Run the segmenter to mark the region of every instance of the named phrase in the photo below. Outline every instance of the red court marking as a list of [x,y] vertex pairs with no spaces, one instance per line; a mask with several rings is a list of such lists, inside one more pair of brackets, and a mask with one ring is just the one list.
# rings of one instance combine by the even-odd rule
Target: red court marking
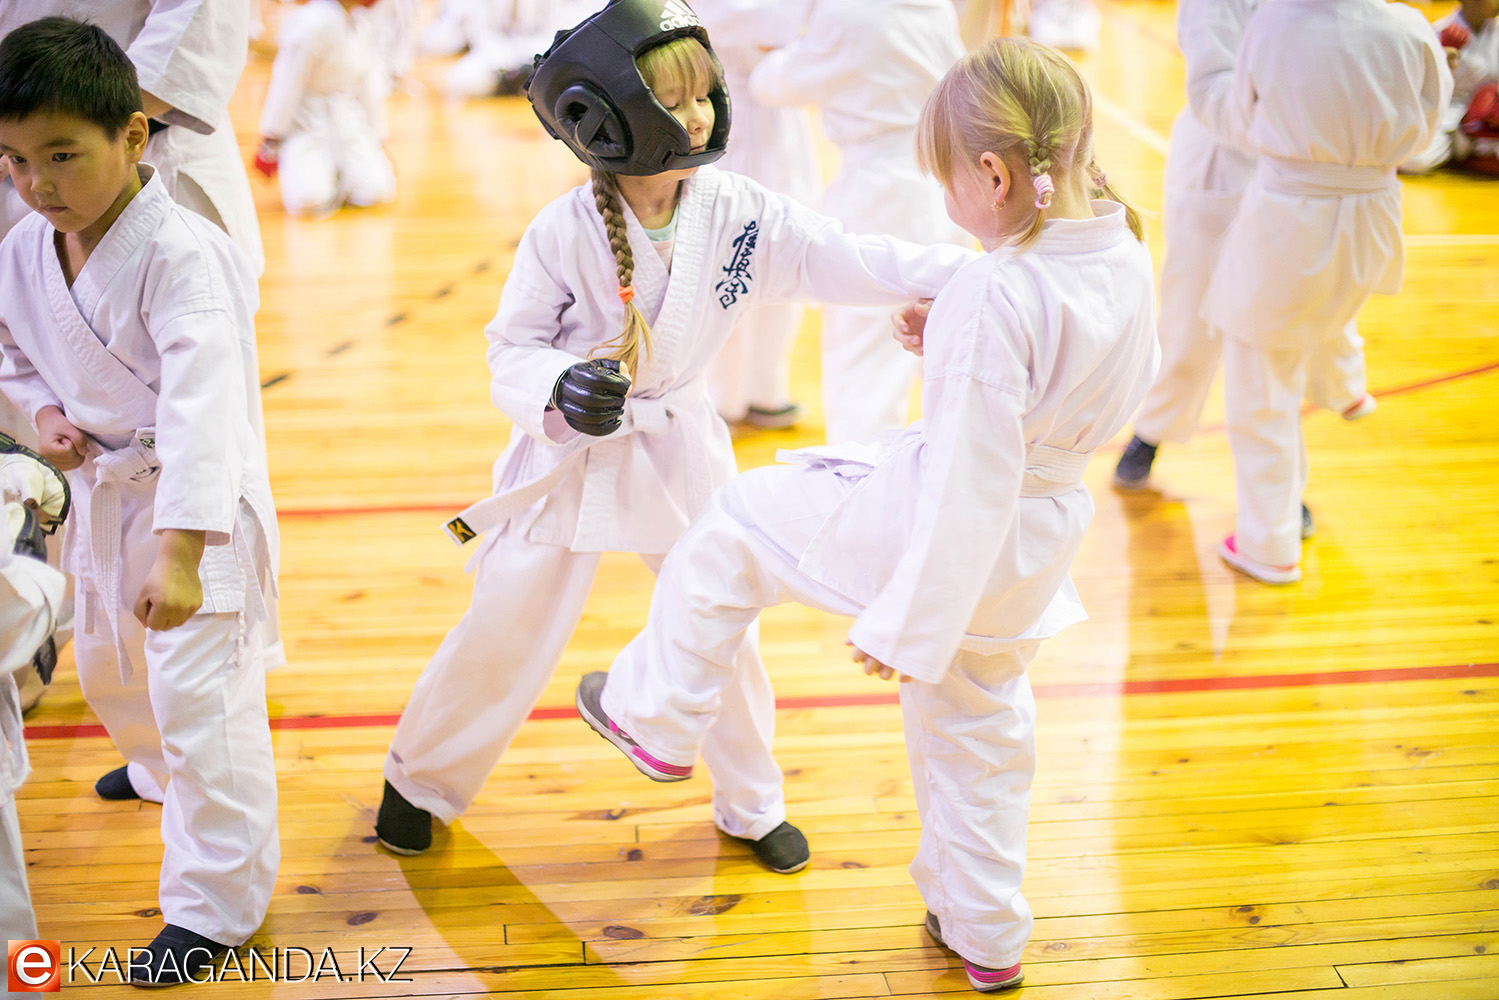
[[[1076,697],[1115,697],[1152,694],[1281,688],[1351,684],[1372,684],[1420,680],[1499,677],[1499,663],[1488,663],[1307,673],[1204,677],[1081,684],[1037,684],[1033,689],[1036,696],[1045,699]],[[367,727],[394,727],[400,716],[392,714],[334,716],[299,716],[270,719],[271,730],[308,730]],[[899,696],[893,690],[867,694],[815,696],[777,699],[777,709],[783,711],[802,709],[897,705]],[[27,740],[43,740],[107,736],[104,726],[97,724],[26,726],[25,735]],[[528,718],[533,720],[572,718],[578,716],[573,706],[536,708]]]
[[[463,509],[467,504],[451,502],[426,504],[359,507],[305,508],[278,509],[277,518],[308,518],[387,514],[429,513],[450,516]],[[1488,373],[1499,368],[1499,360],[1473,368],[1425,379],[1372,392],[1378,398],[1402,395],[1445,383]],[[1224,430],[1222,423],[1201,428],[1200,433],[1214,433]],[[1115,443],[1098,449],[1103,452],[1123,450],[1124,443]],[[1303,412],[1310,413],[1313,408],[1309,407]]]

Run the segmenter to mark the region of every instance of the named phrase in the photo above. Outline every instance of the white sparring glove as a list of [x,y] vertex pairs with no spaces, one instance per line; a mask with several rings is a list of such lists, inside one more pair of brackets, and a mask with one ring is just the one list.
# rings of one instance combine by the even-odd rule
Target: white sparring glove
[[24,504],[36,511],[44,529],[49,533],[66,517],[70,504],[70,490],[65,475],[52,464],[33,451],[17,444],[6,436],[0,434],[0,502]]

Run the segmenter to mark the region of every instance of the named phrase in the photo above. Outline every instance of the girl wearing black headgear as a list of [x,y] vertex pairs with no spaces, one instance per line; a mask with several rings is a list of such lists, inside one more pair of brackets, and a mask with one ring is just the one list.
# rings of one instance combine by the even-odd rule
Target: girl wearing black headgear
[[[704,372],[747,307],[764,301],[809,300],[895,305],[935,293],[973,254],[954,247],[927,249],[886,238],[848,236],[834,223],[742,177],[705,166],[724,153],[731,111],[717,60],[695,15],[681,0],[616,0],[539,56],[528,93],[544,125],[595,171],[593,179],[542,209],[523,237],[488,336],[492,399],[515,424],[510,445],[495,464],[495,494],[450,522],[449,531],[460,543],[486,533],[477,553],[473,604],[423,671],[394,736],[384,770],[387,782],[375,832],[397,853],[419,853],[430,845],[432,815],[448,823],[468,807],[546,686],[582,613],[602,551],[635,552],[654,570],[714,489],[736,472],[729,432],[709,400]],[[751,629],[732,655],[738,669],[702,753],[714,779],[714,822],[776,872],[796,871],[808,863],[807,841],[786,820],[781,774],[771,754],[775,701]],[[639,757],[635,766],[664,781],[685,779],[692,769]]]

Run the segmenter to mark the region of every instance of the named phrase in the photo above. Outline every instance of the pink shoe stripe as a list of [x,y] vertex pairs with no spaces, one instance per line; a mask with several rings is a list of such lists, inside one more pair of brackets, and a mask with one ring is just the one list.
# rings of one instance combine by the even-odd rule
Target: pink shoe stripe
[[633,751],[636,756],[657,771],[675,776],[689,776],[694,768],[690,765],[674,765],[659,760],[638,746]]
[[[686,776],[692,774],[693,765],[676,765],[659,760],[637,745],[631,750],[635,756],[659,772],[675,776]],[[610,731],[634,743],[632,738],[618,726],[613,720],[609,718],[608,723]]]
[[970,978],[988,985],[1005,982],[1014,979],[1020,975],[1022,970],[1020,962],[1005,970],[989,969],[977,966],[964,959],[965,968]]

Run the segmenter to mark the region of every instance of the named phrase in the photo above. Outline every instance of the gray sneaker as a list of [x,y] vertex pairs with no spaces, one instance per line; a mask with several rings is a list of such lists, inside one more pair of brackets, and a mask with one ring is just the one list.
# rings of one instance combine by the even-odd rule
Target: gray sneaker
[[602,709],[601,700],[608,673],[596,670],[584,675],[576,690],[575,703],[581,717],[593,730],[620,750],[641,773],[658,782],[671,782],[685,780],[691,776],[693,766],[672,764],[660,760],[649,753],[613,722]]
[[1112,482],[1115,489],[1124,492],[1137,492],[1146,488],[1159,445],[1148,444],[1137,436],[1133,436],[1124,451],[1117,465]]

